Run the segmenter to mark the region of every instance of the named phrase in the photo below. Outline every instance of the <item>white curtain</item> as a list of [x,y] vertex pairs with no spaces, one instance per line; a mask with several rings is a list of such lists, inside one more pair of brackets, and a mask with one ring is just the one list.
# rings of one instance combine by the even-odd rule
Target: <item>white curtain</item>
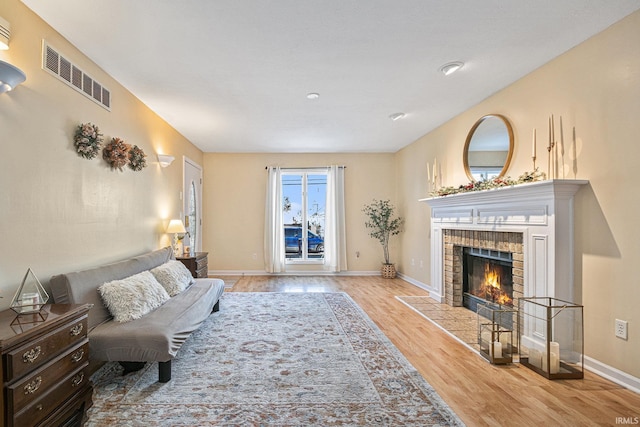
[[344,167],[339,167],[334,165],[330,167],[327,179],[327,184],[325,222],[325,269],[334,272],[344,271],[347,270],[346,234],[345,229],[345,208],[344,185]]
[[284,236],[282,198],[281,171],[279,167],[268,167],[268,174],[266,194],[265,219],[264,242],[265,266],[266,271],[270,273],[276,273],[284,271],[285,263]]

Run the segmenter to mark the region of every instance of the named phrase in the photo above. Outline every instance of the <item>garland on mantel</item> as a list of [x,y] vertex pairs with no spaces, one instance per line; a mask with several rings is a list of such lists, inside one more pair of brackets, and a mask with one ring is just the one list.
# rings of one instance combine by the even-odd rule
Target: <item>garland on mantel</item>
[[543,180],[546,178],[546,174],[539,171],[537,167],[534,171],[522,173],[515,181],[509,177],[498,177],[490,179],[478,181],[474,181],[458,187],[443,187],[430,192],[430,196],[435,197],[477,191],[481,191],[533,182]]

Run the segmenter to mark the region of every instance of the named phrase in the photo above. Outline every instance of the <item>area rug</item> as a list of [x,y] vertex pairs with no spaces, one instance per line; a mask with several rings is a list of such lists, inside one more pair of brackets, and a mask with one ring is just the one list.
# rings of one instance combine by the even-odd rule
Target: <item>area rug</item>
[[157,364],[150,364],[140,371],[122,377],[119,365],[110,362],[94,374],[94,404],[89,413],[88,426],[203,426],[222,425],[245,426],[320,426],[342,425],[363,426],[450,426],[463,425],[460,420],[352,299],[344,293],[225,293],[222,298],[220,312],[214,314],[186,341],[173,361],[171,382],[157,383]]

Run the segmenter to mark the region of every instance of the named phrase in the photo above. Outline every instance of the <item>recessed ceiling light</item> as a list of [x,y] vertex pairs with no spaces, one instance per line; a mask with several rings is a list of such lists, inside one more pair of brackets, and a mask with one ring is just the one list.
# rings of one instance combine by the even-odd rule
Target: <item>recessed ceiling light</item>
[[320,95],[317,93],[309,93],[306,95],[307,99],[313,100],[318,99]]
[[396,121],[405,117],[405,113],[399,112],[397,113],[396,113],[389,115],[389,118],[394,121]]
[[444,65],[439,69],[441,72],[447,76],[457,71],[461,68],[462,68],[464,64],[463,62],[455,61],[456,62],[451,62]]

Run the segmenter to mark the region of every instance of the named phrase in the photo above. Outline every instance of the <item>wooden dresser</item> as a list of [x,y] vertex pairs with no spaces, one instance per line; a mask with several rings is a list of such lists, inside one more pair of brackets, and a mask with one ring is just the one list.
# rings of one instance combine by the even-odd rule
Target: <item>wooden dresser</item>
[[180,261],[189,269],[191,273],[194,278],[204,278],[208,277],[208,252],[197,252],[194,254],[184,254],[175,258]]
[[20,426],[81,426],[85,419],[87,410],[92,404],[92,386],[90,382],[88,369],[89,353],[87,334],[87,314],[92,305],[86,304],[49,304],[44,306],[39,314],[17,316],[12,310],[0,311],[0,345],[2,369],[0,373],[3,386],[3,394],[0,403],[3,415],[2,425],[7,427]]

